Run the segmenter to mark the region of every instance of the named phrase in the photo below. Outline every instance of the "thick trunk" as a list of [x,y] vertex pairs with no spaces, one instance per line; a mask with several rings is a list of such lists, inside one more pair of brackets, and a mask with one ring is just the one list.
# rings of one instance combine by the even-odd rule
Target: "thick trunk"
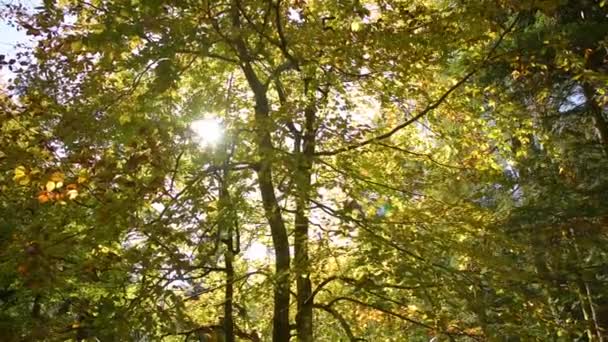
[[308,231],[309,227],[308,214],[309,200],[311,184],[311,172],[314,152],[315,136],[314,125],[315,113],[315,109],[312,105],[305,109],[306,121],[303,142],[302,152],[296,151],[298,155],[298,169],[296,175],[296,183],[297,191],[295,220],[294,247],[295,256],[294,256],[297,291],[297,311],[296,322],[298,341],[305,342],[313,342],[313,307],[312,288],[310,278],[309,253],[308,246]]
[[275,252],[275,273],[274,300],[273,337],[273,342],[286,342],[290,340],[289,313],[290,291],[289,268],[290,262],[289,245],[287,233],[277,200],[274,191],[271,168],[271,152],[270,137],[267,133],[259,132],[263,129],[258,126],[258,134],[260,163],[258,173],[258,180],[265,214],[270,226],[273,244]]
[[265,215],[270,227],[275,255],[274,317],[273,322],[273,342],[287,342],[290,338],[289,309],[290,297],[290,281],[289,277],[290,257],[288,235],[278,202],[275,193],[272,175],[273,149],[269,128],[272,124],[269,114],[269,105],[265,88],[257,78],[250,64],[245,64],[243,69],[246,77],[255,95],[255,124],[257,136],[258,154],[259,161],[257,173],[259,186]]
[[[242,37],[237,36],[233,42],[241,63],[241,67],[255,98],[255,126],[257,142],[257,152],[259,160],[257,172],[259,186],[265,215],[270,227],[275,255],[275,273],[273,323],[273,342],[287,342],[290,338],[289,309],[290,295],[290,280],[289,275],[290,259],[288,235],[275,193],[272,175],[273,149],[270,131],[272,125],[266,87],[259,79],[251,63],[252,58],[245,41]],[[238,0],[233,0],[231,11],[233,25],[238,32],[241,28]]]

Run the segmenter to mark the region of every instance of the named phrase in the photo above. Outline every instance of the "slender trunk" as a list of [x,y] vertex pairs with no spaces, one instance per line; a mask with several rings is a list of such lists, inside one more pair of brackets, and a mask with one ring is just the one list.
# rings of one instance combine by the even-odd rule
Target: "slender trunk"
[[297,192],[295,222],[294,243],[294,257],[297,291],[297,306],[298,312],[296,318],[296,324],[299,342],[313,342],[313,307],[312,288],[310,278],[310,272],[308,242],[308,231],[309,227],[308,214],[309,200],[311,184],[311,172],[313,160],[315,140],[314,122],[315,118],[315,107],[311,104],[305,110],[306,119],[303,140],[302,152],[296,151],[298,155],[298,169],[296,175],[296,186]]
[[584,88],[584,93],[592,113],[593,123],[598,133],[599,139],[602,146],[606,154],[608,155],[608,123],[603,115],[603,111],[601,107],[594,98],[595,94],[595,89],[590,84],[586,84],[582,87]]
[[[230,178],[230,170],[229,166],[230,160],[234,152],[235,142],[229,142],[230,138],[226,134],[226,141],[222,144],[223,148],[223,157],[222,174],[219,199],[220,205],[220,230],[224,230],[226,233],[224,241],[225,247],[224,257],[225,261],[225,269],[226,279],[224,309],[224,319],[222,323],[224,332],[225,342],[235,342],[235,333],[233,309],[234,295],[234,265],[233,267],[234,256],[240,252],[240,240],[237,232],[236,243],[236,247],[234,233],[238,229],[234,207],[231,198],[229,190]],[[228,117],[230,110],[230,102],[232,89],[233,75],[231,74],[229,79],[226,100],[227,105],[226,110],[226,116]]]
[[233,294],[234,272],[233,261],[234,257],[233,248],[233,239],[234,222],[228,189],[228,178],[229,174],[228,167],[228,161],[225,160],[224,165],[223,176],[220,180],[221,184],[219,198],[219,209],[220,214],[219,223],[219,233],[225,246],[225,250],[224,254],[226,279],[224,305],[224,317],[222,323],[225,342],[235,342],[233,315]]
[[[585,320],[592,323],[592,328],[587,330],[590,341],[594,340],[593,336],[597,337],[596,341],[603,342],[602,330],[599,323],[591,290],[587,281],[583,277],[579,275],[579,295],[581,306]],[[569,228],[569,232],[571,237],[572,246],[573,245],[578,265],[584,265],[583,259],[584,259],[576,241],[576,235],[573,228]],[[588,306],[589,312],[587,313],[585,306]]]
[[[545,241],[547,237],[537,232],[531,232],[531,237],[532,241],[531,250],[537,275],[541,281],[546,282],[545,287],[546,285],[547,294],[544,300],[545,305],[549,308],[553,316],[552,318],[557,326],[562,325],[562,323],[558,313],[560,311],[555,308],[554,302],[555,303],[553,295],[555,288],[559,288],[560,285],[555,283],[553,273],[547,265],[547,257],[545,251]],[[552,332],[551,336],[554,340],[557,336],[556,332]]]
[[581,280],[585,293],[586,300],[588,304],[589,309],[591,316],[591,320],[593,323],[593,328],[594,332],[597,337],[597,342],[603,342],[602,330],[599,323],[595,307],[595,305],[589,284],[589,283],[584,280]]
[[232,246],[227,246],[226,252],[224,254],[225,259],[226,277],[225,297],[224,308],[224,321],[223,323],[225,335],[225,342],[235,342],[234,328],[233,315],[233,288],[234,278],[233,257]]
[[40,319],[41,317],[41,305],[40,303],[41,299],[41,295],[39,294],[37,294],[34,299],[32,309],[32,318],[36,319]]

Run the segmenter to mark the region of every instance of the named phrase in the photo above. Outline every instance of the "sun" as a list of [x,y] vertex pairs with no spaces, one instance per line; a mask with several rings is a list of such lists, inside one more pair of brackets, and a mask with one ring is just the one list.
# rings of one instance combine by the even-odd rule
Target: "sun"
[[270,256],[268,248],[263,244],[259,242],[255,241],[244,251],[243,257],[247,260],[252,261],[261,261]]
[[223,133],[223,129],[221,120],[214,118],[206,118],[194,121],[190,125],[191,130],[195,133],[198,142],[202,147],[215,145],[222,140]]

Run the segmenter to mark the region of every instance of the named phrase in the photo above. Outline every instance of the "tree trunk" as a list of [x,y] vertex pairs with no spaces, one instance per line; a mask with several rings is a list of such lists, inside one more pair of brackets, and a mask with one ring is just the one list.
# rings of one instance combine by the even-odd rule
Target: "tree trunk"
[[[255,97],[255,126],[257,145],[257,152],[259,160],[257,170],[258,181],[265,215],[270,227],[275,255],[275,264],[273,324],[273,342],[287,342],[290,338],[289,310],[290,296],[290,280],[289,273],[290,261],[289,242],[286,228],[275,193],[272,175],[273,151],[271,136],[269,131],[272,123],[270,117],[270,109],[267,94],[267,87],[260,81],[251,64],[252,57],[242,36],[236,36],[233,42],[241,62],[241,68]],[[234,0],[231,8],[231,12],[233,25],[238,32],[241,28],[238,1]]]
[[315,121],[315,109],[313,103],[305,109],[305,129],[303,137],[303,144],[301,154],[297,145],[296,155],[298,159],[298,167],[295,181],[297,190],[294,241],[294,257],[297,292],[297,309],[296,322],[298,341],[303,342],[313,342],[313,307],[312,288],[310,278],[309,251],[308,250],[308,231],[309,227],[308,212],[311,183],[311,172],[313,160],[315,140],[314,119]]
[[289,270],[290,264],[289,243],[286,229],[274,191],[271,168],[272,150],[270,135],[264,131],[263,126],[266,122],[262,106],[256,105],[256,117],[258,136],[258,154],[260,158],[260,164],[257,174],[265,215],[269,223],[275,252],[275,275],[274,298],[273,342],[287,342],[290,338],[289,315],[290,289]]
[[[581,306],[585,320],[589,325],[588,332],[589,340],[591,341],[595,340],[599,342],[603,342],[602,328],[600,327],[591,290],[588,282],[579,273],[578,277],[579,295]],[[578,246],[575,232],[573,228],[569,228],[569,231],[573,248],[576,256],[577,264],[581,266],[585,264],[583,260],[585,259]],[[585,307],[590,311],[588,313]]]
[[232,246],[227,244],[227,248],[224,254],[225,258],[226,276],[225,299],[224,306],[224,321],[223,323],[225,335],[225,342],[235,342],[234,328],[233,315],[233,288],[234,278],[233,257]]
[[265,215],[270,227],[275,255],[274,317],[273,322],[273,342],[287,342],[290,338],[289,310],[290,296],[290,280],[289,276],[290,258],[288,235],[278,202],[275,194],[272,175],[273,149],[269,128],[272,123],[269,116],[269,105],[265,87],[259,82],[250,64],[245,64],[243,68],[246,77],[255,95],[255,124],[259,162],[257,170],[258,181]]
[[235,221],[231,212],[232,208],[228,186],[228,179],[229,173],[227,156],[223,168],[223,175],[220,180],[221,184],[219,198],[219,209],[220,214],[219,221],[219,229],[218,233],[225,246],[225,250],[224,254],[226,279],[224,305],[224,318],[222,323],[225,342],[235,342],[233,315],[233,295],[234,271],[233,262],[234,256],[233,247],[234,241],[233,234]]
[[585,84],[583,87],[585,96],[592,113],[593,123],[598,133],[599,139],[602,146],[607,156],[608,154],[608,124],[604,118],[603,111],[601,107],[594,98],[595,96],[595,89],[590,84]]
[[[235,244],[235,232],[238,228],[238,225],[234,208],[229,190],[230,178],[230,169],[229,165],[234,151],[235,142],[230,140],[227,134],[226,139],[222,145],[223,149],[223,156],[222,175],[220,179],[220,192],[219,196],[220,218],[219,233],[225,232],[225,236],[223,240],[225,247],[224,255],[226,280],[224,310],[224,320],[222,323],[224,332],[225,342],[235,342],[235,330],[233,310],[234,294],[234,268],[233,263],[235,254],[240,253],[240,241],[238,232]],[[232,73],[229,79],[226,99],[227,103],[226,112],[226,117],[229,114],[233,77]]]

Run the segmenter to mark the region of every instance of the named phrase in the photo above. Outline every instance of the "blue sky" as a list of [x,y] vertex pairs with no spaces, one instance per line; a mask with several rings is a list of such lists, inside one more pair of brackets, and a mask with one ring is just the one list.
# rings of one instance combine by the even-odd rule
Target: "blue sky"
[[[24,31],[17,31],[14,27],[10,26],[2,16],[0,16],[0,54],[5,54],[10,55],[15,52],[15,44],[20,43],[27,42],[28,39]],[[25,5],[30,8],[32,8],[40,4],[40,1],[36,0],[22,0],[18,1],[14,0],[0,0],[0,6],[4,7],[5,4],[10,3],[20,3]]]
[[[6,55],[8,59],[15,54],[17,50],[16,45],[20,43],[27,43],[30,39],[24,31],[17,30],[17,29],[9,24],[4,16],[0,15],[0,54]],[[0,6],[3,7],[8,3],[20,3],[25,5],[31,9],[40,4],[40,0],[0,0]],[[0,86],[13,75],[4,67],[0,72]]]
[[15,45],[20,42],[23,42],[27,40],[25,33],[21,31],[18,31],[14,28],[2,21],[0,24],[0,54],[4,54],[11,55],[15,50]]

